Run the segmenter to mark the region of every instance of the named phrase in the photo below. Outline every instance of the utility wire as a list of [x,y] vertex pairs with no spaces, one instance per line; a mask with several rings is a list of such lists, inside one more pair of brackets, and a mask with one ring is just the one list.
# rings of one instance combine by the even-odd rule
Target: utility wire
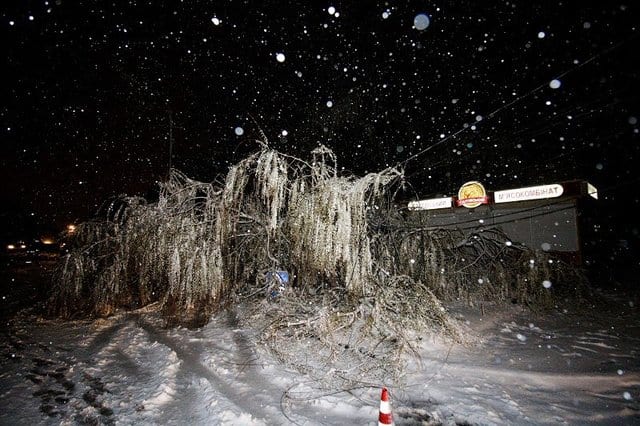
[[[604,50],[592,56],[585,61],[557,75],[554,79],[560,79],[567,75],[608,54],[621,46],[628,41],[637,38],[637,35],[628,39],[623,40]],[[414,160],[435,148],[449,141],[471,127],[463,125],[460,129],[448,136],[438,141],[432,145],[412,155],[406,159],[398,163],[395,167],[404,167],[410,161]],[[519,102],[546,87],[549,83],[545,82],[523,94],[508,103],[497,108],[488,114],[487,118],[475,123],[478,125],[493,118],[504,110]]]

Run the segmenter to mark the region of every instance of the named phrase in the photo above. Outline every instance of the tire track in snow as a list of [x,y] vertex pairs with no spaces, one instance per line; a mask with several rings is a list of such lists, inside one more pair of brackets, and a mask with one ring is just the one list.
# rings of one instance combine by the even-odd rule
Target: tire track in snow
[[[241,410],[251,415],[256,420],[269,424],[284,424],[288,423],[283,414],[278,410],[269,409],[264,407],[278,407],[282,390],[278,390],[276,396],[266,404],[258,405],[253,397],[238,389],[236,380],[230,382],[201,363],[202,346],[192,344],[186,347],[180,342],[172,338],[164,332],[158,330],[149,322],[138,316],[137,325],[147,333],[150,339],[166,346],[174,352],[182,362],[180,368],[185,371],[197,377],[207,380],[210,385]],[[251,378],[256,373],[244,368],[256,360],[253,357],[254,351],[249,348],[250,340],[239,337],[234,339],[234,344],[239,350],[237,351],[239,362],[243,367],[243,379]],[[265,385],[264,381],[253,378],[248,381],[249,390],[253,390],[255,384]]]

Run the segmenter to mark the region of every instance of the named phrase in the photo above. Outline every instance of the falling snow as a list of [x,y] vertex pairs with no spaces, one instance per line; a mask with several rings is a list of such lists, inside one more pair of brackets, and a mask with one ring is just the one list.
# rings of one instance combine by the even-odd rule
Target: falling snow
[[415,16],[414,21],[414,26],[417,30],[421,31],[426,29],[430,24],[430,18],[425,14],[419,14]]
[[[637,176],[640,147],[640,72],[637,67],[639,7],[633,2],[567,3],[514,2],[422,3],[298,2],[296,6],[260,1],[250,7],[238,1],[161,3],[44,1],[15,3],[4,8],[1,21],[4,52],[0,205],[1,241],[27,241],[62,232],[68,224],[92,219],[107,201],[127,193],[153,202],[171,167],[209,183],[228,173],[230,165],[261,148],[256,139],[282,152],[306,158],[320,143],[337,152],[339,173],[360,175],[399,165],[406,173],[393,201],[401,214],[408,200],[455,195],[464,181],[481,180],[492,197],[493,191],[584,179],[599,188],[599,198],[578,210],[582,265],[591,279],[609,296],[635,284],[640,273]],[[478,358],[453,352],[446,365],[447,352],[423,352],[431,373],[420,377],[426,389],[416,404],[432,400],[432,423],[502,424],[535,423],[542,414],[545,423],[588,423],[604,412],[616,425],[617,413],[638,413],[637,354],[617,349],[624,333],[598,328],[595,318],[588,329],[575,324],[571,305],[553,312],[555,323],[528,328],[529,321],[499,323],[488,338],[491,343]],[[108,390],[97,400],[118,415],[127,412],[123,423],[153,423],[167,413],[162,407],[197,407],[194,419],[212,423],[287,423],[261,400],[252,405],[219,390],[229,383],[212,377],[241,377],[233,352],[203,350],[211,342],[238,342],[234,327],[200,330],[212,340],[152,327],[153,335],[120,317],[104,328],[74,324],[76,334],[57,336],[63,326],[35,321],[15,325],[35,340],[26,355],[10,345],[19,337],[7,334],[2,379],[13,383],[3,393],[10,415],[25,405],[31,423],[44,423],[35,391],[63,391],[54,367],[32,366],[35,358],[51,361],[62,368],[68,360],[54,344],[63,342],[91,378],[100,373]],[[346,402],[334,396],[304,410],[303,422],[318,423],[331,407],[367,424],[371,418],[359,395]],[[78,386],[67,405],[99,413],[79,393],[99,387],[79,370],[69,369],[62,374]],[[535,243],[497,239],[505,251],[525,246],[551,256],[562,250],[561,237]],[[288,386],[310,377],[292,377],[274,367],[269,358],[264,376],[252,376],[259,382]],[[464,225],[482,233],[493,224],[477,210],[465,210]],[[544,295],[556,293],[563,283],[538,277],[528,284]],[[637,291],[623,301],[631,325],[638,303]],[[490,288],[494,277],[485,273],[469,277],[475,287]],[[533,274],[541,267],[561,264],[525,258],[520,261]],[[594,383],[607,389],[606,398],[579,393]],[[132,371],[119,365],[112,373],[102,367],[122,358],[131,361]],[[428,267],[421,256],[405,260],[413,269]],[[488,317],[468,317],[471,327],[487,324]],[[444,283],[457,265],[437,270]],[[180,405],[189,393],[201,398],[191,405]],[[541,401],[551,410],[541,414],[534,401]],[[108,418],[97,417],[85,423],[110,423]],[[75,418],[54,418],[56,422],[83,422]],[[255,365],[254,360],[239,359],[244,367]],[[11,302],[11,293],[3,292],[2,303]],[[554,385],[568,385],[557,397]],[[463,387],[458,386],[460,376],[471,381]],[[590,362],[604,371],[587,371]],[[553,357],[552,374],[544,361]],[[228,416],[211,421],[209,413]],[[97,350],[86,341],[104,344]],[[136,395],[124,397],[127,386]],[[50,331],[58,340],[44,339]],[[203,365],[191,363],[200,355]],[[84,355],[100,361],[92,365]]]

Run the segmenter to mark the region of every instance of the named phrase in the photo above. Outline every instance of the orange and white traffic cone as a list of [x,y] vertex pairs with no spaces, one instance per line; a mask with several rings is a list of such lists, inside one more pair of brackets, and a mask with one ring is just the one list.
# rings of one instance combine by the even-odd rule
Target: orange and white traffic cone
[[379,420],[378,425],[383,426],[394,425],[391,411],[391,407],[389,399],[388,391],[385,386],[382,390],[379,413]]

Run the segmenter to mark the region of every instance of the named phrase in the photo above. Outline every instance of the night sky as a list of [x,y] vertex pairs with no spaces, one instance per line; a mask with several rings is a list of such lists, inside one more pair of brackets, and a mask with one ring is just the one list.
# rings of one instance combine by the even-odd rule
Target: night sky
[[119,2],[51,0],[1,2],[0,38],[4,53],[0,117],[2,232],[15,232],[30,223],[62,229],[65,223],[88,219],[105,199],[120,194],[151,196],[172,165],[196,180],[211,181],[248,153],[257,151],[261,128],[274,149],[305,158],[321,142],[336,151],[340,171],[360,174],[400,163],[406,166],[407,181],[420,197],[453,195],[466,180],[480,180],[490,191],[583,178],[600,188],[604,232],[621,239],[637,238],[638,189],[640,69],[632,64],[640,52],[638,33],[640,7],[634,2],[591,2],[474,1],[225,1]]

